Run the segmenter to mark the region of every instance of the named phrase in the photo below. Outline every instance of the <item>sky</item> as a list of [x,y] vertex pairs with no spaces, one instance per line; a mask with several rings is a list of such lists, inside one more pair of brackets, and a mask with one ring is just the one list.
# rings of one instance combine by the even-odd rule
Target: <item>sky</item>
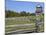
[[5,3],[6,10],[12,10],[18,12],[24,11],[32,13],[34,13],[36,9],[36,7],[38,4],[44,8],[44,3],[42,2],[33,2],[21,1],[17,1],[7,0],[5,1],[6,5]]

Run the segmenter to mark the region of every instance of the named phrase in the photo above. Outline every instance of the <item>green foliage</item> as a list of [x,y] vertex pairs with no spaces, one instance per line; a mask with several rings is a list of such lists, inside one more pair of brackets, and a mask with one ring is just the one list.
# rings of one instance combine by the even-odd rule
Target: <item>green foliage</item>
[[28,13],[25,11],[21,11],[20,13],[9,10],[6,10],[5,13],[5,17],[16,17],[25,16],[29,16],[33,15],[32,16],[36,14],[33,13],[29,13],[28,11]]

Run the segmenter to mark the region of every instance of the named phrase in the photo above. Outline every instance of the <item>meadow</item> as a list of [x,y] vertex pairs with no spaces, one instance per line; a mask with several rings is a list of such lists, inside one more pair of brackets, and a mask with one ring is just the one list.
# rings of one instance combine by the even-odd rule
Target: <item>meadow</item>
[[[5,18],[5,25],[6,23],[5,27],[6,31],[5,29],[5,33],[9,33],[20,30],[35,30],[36,28],[36,18],[38,17],[34,16],[28,16],[24,17],[26,16],[22,16],[20,17],[13,17]],[[37,18],[43,19],[42,20],[43,24],[42,22],[41,27],[40,25],[38,30],[39,32],[43,32],[44,30],[44,16],[42,15]]]

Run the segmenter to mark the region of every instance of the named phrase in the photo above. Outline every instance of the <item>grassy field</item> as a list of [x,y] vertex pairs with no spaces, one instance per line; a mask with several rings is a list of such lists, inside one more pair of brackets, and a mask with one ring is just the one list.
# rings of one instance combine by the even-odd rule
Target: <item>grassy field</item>
[[[16,30],[33,30],[33,29],[36,29],[36,19],[37,17],[36,16],[27,16],[26,17],[24,16],[24,17],[11,17],[11,18],[5,18],[5,31],[7,33],[7,32],[16,31]],[[41,29],[37,31],[40,31],[41,32],[41,31],[44,31],[44,24],[43,24],[39,27]],[[38,17],[38,18],[40,18],[40,19],[44,20],[44,16],[43,15]],[[24,25],[24,24],[33,24],[29,26],[21,26],[21,25]],[[16,25],[20,25],[20,26],[16,26]],[[44,22],[44,21],[43,22]]]

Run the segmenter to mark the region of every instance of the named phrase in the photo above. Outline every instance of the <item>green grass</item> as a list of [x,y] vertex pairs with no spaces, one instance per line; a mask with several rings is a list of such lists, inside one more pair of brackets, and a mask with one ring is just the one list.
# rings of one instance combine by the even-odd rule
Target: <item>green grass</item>
[[[27,16],[27,17],[22,17],[25,18],[25,20],[22,19],[22,20],[19,21],[19,20],[16,21],[16,19],[12,19],[10,18],[8,19],[6,18],[7,20],[5,20],[5,30],[7,34],[7,32],[15,31],[15,30],[33,30],[33,28],[37,28],[35,26],[36,23],[35,23],[35,20],[37,17],[36,16]],[[15,27],[16,26],[10,27],[10,25],[16,25],[16,24],[32,24],[32,27],[31,26],[30,27],[27,26],[27,27]],[[44,16],[39,16],[38,18],[40,18],[40,19],[44,20],[43,18],[44,18]],[[43,31],[44,26],[42,25],[40,31]],[[26,20],[26,18],[28,18],[28,20]],[[17,18],[16,16],[15,18]],[[21,17],[19,17],[21,19]],[[11,20],[10,19],[11,19]],[[25,20],[26,20],[26,21]],[[29,21],[28,21],[29,20]],[[7,27],[8,26],[8,27]]]

